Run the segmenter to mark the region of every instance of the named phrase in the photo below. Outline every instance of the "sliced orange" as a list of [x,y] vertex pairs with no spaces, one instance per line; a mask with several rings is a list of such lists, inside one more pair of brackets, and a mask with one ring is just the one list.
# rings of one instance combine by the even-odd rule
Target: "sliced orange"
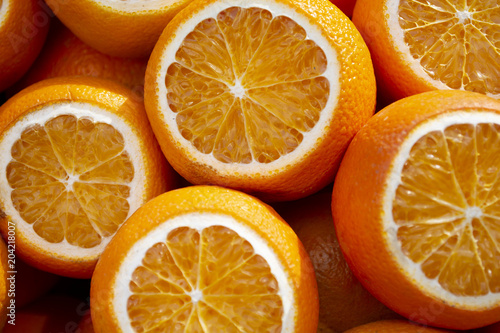
[[368,290],[389,307],[410,319],[428,325],[454,329],[470,329],[493,323],[500,318],[500,171],[500,101],[477,93],[454,90],[429,92],[406,98],[389,106],[375,115],[356,136],[345,155],[334,185],[332,202],[333,216],[340,244],[353,271]]
[[0,227],[5,236],[10,220],[16,224],[17,254],[30,264],[38,268],[62,275],[89,278],[100,254],[120,225],[142,204],[153,197],[173,187],[173,171],[169,169],[151,130],[142,104],[131,91],[112,81],[83,78],[59,78],[43,81],[24,90],[12,98],[0,108]]
[[51,12],[46,7],[43,2],[36,0],[0,0],[0,92],[4,91],[22,77],[36,59],[45,41],[49,27]]
[[500,22],[498,18],[500,14],[500,7],[498,1],[420,0],[358,0],[353,16],[353,21],[363,35],[371,51],[380,88],[386,92],[393,100],[425,91],[440,89],[455,89],[479,92],[493,97],[500,98]]
[[46,0],[47,5],[51,8],[56,16],[80,39],[90,46],[101,52],[112,56],[141,58],[148,57],[163,30],[169,21],[192,0],[150,0],[146,1],[120,0]]
[[91,284],[91,305],[92,321],[96,332],[157,332],[172,331],[196,333],[225,332],[316,332],[318,319],[318,297],[313,267],[302,245],[293,231],[271,208],[253,197],[237,191],[213,186],[192,186],[162,194],[144,205],[131,216],[108,245],[97,265]]
[[175,169],[193,184],[214,184],[227,186],[254,194],[265,200],[290,200],[306,196],[320,189],[332,181],[343,153],[355,133],[374,112],[375,102],[375,83],[369,52],[360,35],[347,17],[327,0],[280,0],[231,3],[219,0],[196,0],[175,17],[165,29],[151,56],[146,73],[145,98],[147,112],[165,155]]

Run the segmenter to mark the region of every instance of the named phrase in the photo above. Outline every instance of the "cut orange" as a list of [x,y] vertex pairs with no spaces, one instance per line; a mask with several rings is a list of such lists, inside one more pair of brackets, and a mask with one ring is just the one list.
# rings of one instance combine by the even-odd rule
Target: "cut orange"
[[344,332],[345,333],[408,333],[452,333],[441,329],[417,325],[413,323],[407,321],[399,320],[383,320],[362,325]]
[[47,5],[52,9],[55,14],[77,37],[90,46],[101,52],[112,56],[141,58],[149,56],[160,35],[167,24],[178,12],[192,0],[150,0],[146,1],[124,0],[46,0]]
[[353,21],[364,37],[372,54],[379,87],[393,100],[430,90],[441,89],[455,89],[479,92],[493,97],[500,98],[500,22],[498,18],[500,14],[500,7],[497,1],[421,0],[358,0],[353,15]]
[[192,186],[162,194],[144,205],[131,216],[108,245],[97,265],[91,284],[91,307],[92,321],[96,332],[154,332],[172,331],[196,333],[225,332],[316,332],[318,317],[318,297],[313,267],[302,245],[293,231],[271,208],[253,197],[237,191],[213,186]]
[[9,221],[15,222],[17,254],[28,263],[38,268],[62,275],[89,278],[100,254],[120,225],[142,204],[153,197],[173,187],[173,170],[169,169],[151,130],[142,104],[131,91],[113,82],[82,77],[78,78],[58,78],[43,81],[24,90],[12,98],[0,108],[0,227],[6,235]]
[[67,76],[88,76],[116,81],[135,91],[139,96],[143,95],[144,80],[147,63],[147,58],[134,59],[119,57],[113,57],[102,53],[90,47],[79,39],[57,19],[53,19],[47,40],[39,56],[30,69],[17,83],[7,90],[8,94],[12,95],[27,87],[32,84],[48,78]]
[[0,93],[9,87],[22,77],[36,59],[44,43],[49,29],[50,17],[50,10],[46,8],[43,2],[36,0],[0,0]]
[[428,325],[454,329],[470,329],[493,323],[500,318],[500,151],[500,101],[477,93],[450,90],[424,93],[403,99],[389,106],[375,115],[355,137],[346,153],[334,184],[332,204],[334,222],[342,249],[353,271],[369,291],[391,308],[410,319]]
[[146,73],[145,94],[146,109],[165,156],[179,173],[193,184],[215,184],[235,188],[255,195],[265,200],[292,200],[314,193],[332,181],[343,153],[355,133],[374,112],[375,100],[375,82],[369,52],[360,35],[347,17],[327,0],[260,0],[249,3],[242,1],[231,3],[219,0],[196,0],[175,17],[165,29],[151,56]]

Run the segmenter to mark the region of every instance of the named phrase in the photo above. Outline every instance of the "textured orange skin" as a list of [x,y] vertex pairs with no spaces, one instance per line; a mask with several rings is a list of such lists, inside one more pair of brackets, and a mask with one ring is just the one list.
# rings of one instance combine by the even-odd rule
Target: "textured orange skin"
[[89,76],[99,78],[112,80],[122,84],[138,93],[139,95],[143,95],[144,79],[148,58],[135,59],[118,57],[113,57],[102,53],[92,48],[80,40],[66,27],[58,19],[53,19],[47,40],[40,54],[28,72],[15,84],[11,88],[7,90],[7,95],[13,95],[32,84],[45,79],[64,76]]
[[9,295],[9,288],[10,281],[6,279],[12,275],[6,273],[11,270],[8,267],[8,254],[7,247],[5,243],[0,236],[0,332],[5,325],[7,318],[8,308],[10,300]]
[[401,317],[374,298],[360,283],[353,274],[344,258],[338,243],[331,212],[331,190],[323,191],[300,200],[281,204],[277,207],[277,211],[293,229],[296,233],[307,251],[315,269],[320,304],[319,319],[319,325],[331,333],[341,333],[349,329],[372,321],[386,319],[400,319]]
[[87,44],[103,53],[114,56],[139,58],[148,57],[165,26],[190,0],[167,1],[163,7],[157,10],[145,10],[133,12],[124,12],[102,5],[93,0],[46,0],[47,5],[51,8],[57,17],[78,37]]
[[50,10],[41,6],[42,2],[38,0],[8,0],[9,4],[9,10],[5,17],[4,21],[0,22],[0,92],[5,90],[21,78],[24,73],[28,70],[38,55],[45,41],[49,28],[51,15]]
[[412,324],[410,322],[401,320],[385,320],[374,322],[357,327],[344,332],[345,333],[374,333],[372,332],[381,333],[441,333],[452,332],[440,329]]
[[403,57],[403,53],[396,48],[389,33],[389,28],[386,19],[386,6],[387,0],[357,0],[353,15],[352,20],[362,35],[371,52],[377,83],[380,94],[385,104],[416,94],[437,89],[432,83],[417,76]]
[[500,303],[487,309],[461,308],[447,300],[438,299],[422,291],[412,283],[412,276],[407,276],[397,264],[387,248],[382,225],[383,195],[391,167],[400,145],[411,130],[424,121],[441,114],[467,109],[486,110],[500,114],[500,102],[494,99],[478,93],[450,90],[429,92],[406,98],[394,103],[378,113],[358,132],[345,155],[335,181],[332,198],[332,212],[339,242],[349,265],[362,284],[376,297],[390,308],[413,321],[428,325],[453,329],[470,329],[494,323],[500,318]]
[[[142,102],[133,92],[121,85],[111,81],[85,77],[62,77],[41,81],[25,89],[7,101],[0,109],[0,141],[5,131],[17,120],[21,119],[30,113],[50,104],[75,101],[93,104],[119,115],[144,140],[140,144],[142,152],[146,155],[145,164],[145,171],[147,179],[144,202],[164,192],[177,186],[177,177],[162,155],[149,125]],[[60,275],[77,278],[90,278],[98,258],[94,257],[79,261],[67,260],[34,245],[22,234],[18,232],[16,236],[16,254],[29,264],[39,269]],[[0,230],[4,236],[7,234],[9,217],[4,215],[0,214]],[[4,205],[0,200],[0,213]]]
[[296,314],[296,326],[294,332],[301,333],[316,332],[318,317],[318,293],[312,265],[308,256],[300,241],[292,230],[272,208],[255,198],[240,192],[215,186],[193,186],[167,192],[150,201],[136,211],[126,222],[106,248],[97,265],[91,284],[91,312],[95,333],[118,333],[118,323],[113,311],[112,302],[117,273],[121,265],[128,264],[123,261],[131,246],[156,227],[179,215],[203,212],[228,215],[257,232],[269,245],[282,263],[287,272],[295,294]]
[[340,89],[337,106],[329,126],[318,141],[318,145],[294,165],[290,165],[272,175],[263,174],[251,176],[235,175],[223,175],[209,165],[203,165],[181,147],[188,143],[177,141],[163,122],[158,100],[167,96],[158,96],[156,81],[159,71],[164,47],[172,41],[177,31],[187,19],[207,6],[220,0],[196,0],[183,10],[168,24],[154,49],[147,67],[145,85],[145,103],[147,113],[164,154],[176,171],[193,184],[213,184],[233,188],[256,196],[265,201],[287,201],[302,198],[318,191],[333,181],[342,157],[349,143],[355,134],[374,113],[376,92],[374,73],[369,52],[364,42],[352,23],[339,9],[324,0],[272,0],[292,7],[309,19],[311,24],[317,26],[336,49],[341,70]]

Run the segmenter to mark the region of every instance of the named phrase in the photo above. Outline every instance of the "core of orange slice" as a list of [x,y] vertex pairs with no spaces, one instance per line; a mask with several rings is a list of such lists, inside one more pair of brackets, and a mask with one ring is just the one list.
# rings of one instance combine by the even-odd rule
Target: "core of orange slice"
[[353,20],[365,37],[373,55],[377,74],[381,80],[381,86],[387,84],[384,90],[388,89],[395,99],[433,89],[458,89],[483,93],[496,98],[500,98],[500,38],[498,34],[500,27],[499,17],[500,9],[497,1],[391,0],[359,0],[354,14]]
[[360,281],[378,298],[396,311],[414,321],[454,329],[466,329],[479,327],[498,321],[500,313],[500,163],[500,102],[480,94],[460,91],[436,91],[407,98],[393,104],[378,113],[355,138],[347,152],[335,182],[333,196],[333,213],[340,244]]
[[2,212],[2,230],[6,232],[8,222],[16,223],[18,252],[27,262],[39,268],[63,275],[76,276],[89,276],[99,255],[119,227],[141,204],[172,186],[165,163],[150,128],[143,108],[130,91],[111,82],[82,78],[74,79],[63,78],[44,81],[25,90],[8,101],[0,110],[0,208]]
[[120,332],[176,331],[198,332],[316,332],[318,311],[317,289],[312,266],[300,242],[289,226],[269,207],[252,197],[237,191],[207,186],[196,186],[168,192],[150,201],[129,218],[106,249],[96,268],[91,287],[91,309],[95,331]]
[[362,38],[346,16],[328,1],[262,1],[229,3],[217,0],[197,0],[190,4],[168,25],[156,46],[148,65],[145,88],[146,110],[165,155],[177,171],[192,183],[224,185],[250,192],[268,200],[289,200],[311,194],[332,181],[342,154],[354,134],[374,112],[375,98],[374,79],[370,57]]

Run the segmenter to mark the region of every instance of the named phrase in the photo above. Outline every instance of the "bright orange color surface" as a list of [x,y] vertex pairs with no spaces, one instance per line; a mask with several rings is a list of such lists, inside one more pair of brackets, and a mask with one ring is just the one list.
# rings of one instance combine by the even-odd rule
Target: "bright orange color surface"
[[0,92],[4,91],[22,77],[36,59],[45,41],[49,27],[51,14],[49,9],[45,8],[42,1],[34,0],[2,0],[10,6],[6,16],[0,23]]
[[[500,55],[498,31],[500,27],[498,20],[500,9],[497,1],[476,1],[386,0],[358,0],[353,15],[353,21],[363,36],[372,54],[378,85],[384,99],[391,102],[407,96],[431,90],[442,89],[458,89],[483,93],[498,97],[500,93]],[[397,11],[393,31],[387,12],[389,2],[396,3]],[[417,72],[411,68],[408,57],[416,62]],[[394,30],[400,31],[400,37],[396,34]],[[422,72],[422,77],[416,74]]]
[[139,59],[134,59],[119,57],[113,57],[102,53],[84,43],[77,37],[57,19],[53,19],[46,44],[44,46],[39,56],[33,65],[23,78],[16,83],[8,92],[12,95],[34,83],[49,78],[67,76],[87,76],[112,80],[122,84],[142,96],[143,92],[144,80],[145,72],[147,64],[147,58]]
[[[293,200],[314,193],[332,181],[347,145],[357,131],[374,112],[375,84],[369,53],[361,37],[349,19],[337,8],[325,0],[305,1],[276,0],[277,4],[290,7],[322,33],[328,45],[323,46],[308,38],[306,29],[286,16],[274,16],[270,11],[256,7],[249,8],[231,7],[220,11],[215,18],[207,19],[196,25],[175,53],[175,61],[169,65],[166,74],[161,73],[161,67],[167,55],[165,51],[190,18],[220,0],[200,0],[190,4],[169,23],[153,51],[146,73],[145,96],[146,109],[156,135],[167,159],[180,174],[193,184],[215,184],[241,190],[255,195],[267,201]],[[308,140],[316,143],[313,148],[273,171],[264,169],[296,151],[318,123],[321,115],[330,112],[334,114],[323,131]],[[327,58],[322,47],[335,49],[339,66],[339,78],[326,76]],[[225,173],[214,163],[237,164],[252,174],[239,172]],[[336,103],[325,105],[334,86],[339,86],[340,90]],[[200,156],[186,150],[190,146],[209,160],[203,161]],[[165,97],[159,94],[159,87],[168,89]],[[176,123],[171,125],[165,123],[166,118],[175,119]],[[168,106],[168,110],[161,110],[161,101]]]
[[[291,285],[296,314],[293,318],[293,332],[316,332],[318,311],[318,297],[313,268],[306,252],[294,232],[277,214],[273,209],[254,198],[240,192],[213,186],[194,186],[168,192],[152,200],[139,209],[118,232],[101,257],[92,280],[91,293],[91,311],[95,332],[119,332],[113,301],[116,284],[129,286],[131,293],[127,303],[128,315],[136,331],[143,331],[153,327],[170,327],[175,323],[191,332],[202,332],[200,323],[211,332],[241,329],[271,332],[281,332],[282,299],[276,295],[277,284],[269,270],[266,257],[252,254],[254,250],[250,243],[227,227],[213,226],[205,228],[200,232],[189,224],[173,229],[162,243],[151,244],[139,266],[135,268],[129,280],[117,281],[117,274],[121,266],[134,264],[124,260],[132,246],[160,225],[169,223],[171,219],[187,214],[210,213],[228,216],[257,233],[282,264]],[[202,298],[193,305],[190,296],[194,284]]]
[[165,26],[172,18],[178,12],[190,2],[189,0],[181,0],[169,1],[155,9],[145,9],[127,12],[116,9],[93,0],[46,0],[47,4],[61,21],[78,37],[87,44],[103,53],[113,56],[141,58],[148,57]]
[[[410,319],[424,324],[455,329],[467,329],[483,326],[497,321],[500,315],[500,306],[498,302],[482,308],[473,306],[461,306],[446,297],[440,298],[424,291],[412,275],[404,271],[395,260],[387,244],[389,237],[384,230],[383,200],[393,161],[408,133],[418,125],[439,115],[450,114],[454,111],[487,111],[500,114],[500,102],[480,94],[460,91],[435,91],[403,99],[378,112],[356,136],[345,155],[334,186],[332,201],[332,210],[340,245],[353,272],[371,293],[392,309]],[[388,227],[395,229],[405,257],[421,268],[427,278],[432,279],[445,290],[459,296],[480,296],[489,292],[498,298],[498,261],[489,259],[497,253],[489,244],[498,244],[498,236],[495,218],[498,202],[483,206],[478,203],[484,201],[484,193],[499,191],[496,183],[482,189],[483,184],[489,184],[489,173],[482,170],[483,166],[494,163],[498,144],[482,145],[482,141],[496,142],[498,135],[498,125],[479,124],[477,130],[476,148],[468,148],[465,140],[458,140],[469,135],[458,126],[449,126],[460,134],[455,135],[459,144],[455,146],[453,136],[448,139],[449,154],[443,154],[443,150],[437,149],[439,132],[429,134],[416,143],[403,169],[405,173],[395,195],[392,211],[386,213],[394,219]],[[465,218],[449,208],[457,208],[453,203],[457,192],[455,184],[462,186],[463,195],[469,200],[476,200],[478,207],[468,210],[471,218]],[[468,191],[479,176],[464,177],[471,169],[468,154],[474,151],[482,178],[475,183],[476,192]],[[451,169],[456,176],[456,184],[445,181],[450,178],[439,170]],[[481,208],[483,216],[475,218],[472,213]],[[482,225],[490,228],[490,238],[486,237]],[[441,161],[446,161],[446,155],[453,160],[453,167]],[[479,245],[477,250],[469,246],[472,241]],[[477,270],[479,260],[486,271]],[[473,203],[464,203],[465,207],[475,207]],[[449,217],[456,214],[456,220]]]

